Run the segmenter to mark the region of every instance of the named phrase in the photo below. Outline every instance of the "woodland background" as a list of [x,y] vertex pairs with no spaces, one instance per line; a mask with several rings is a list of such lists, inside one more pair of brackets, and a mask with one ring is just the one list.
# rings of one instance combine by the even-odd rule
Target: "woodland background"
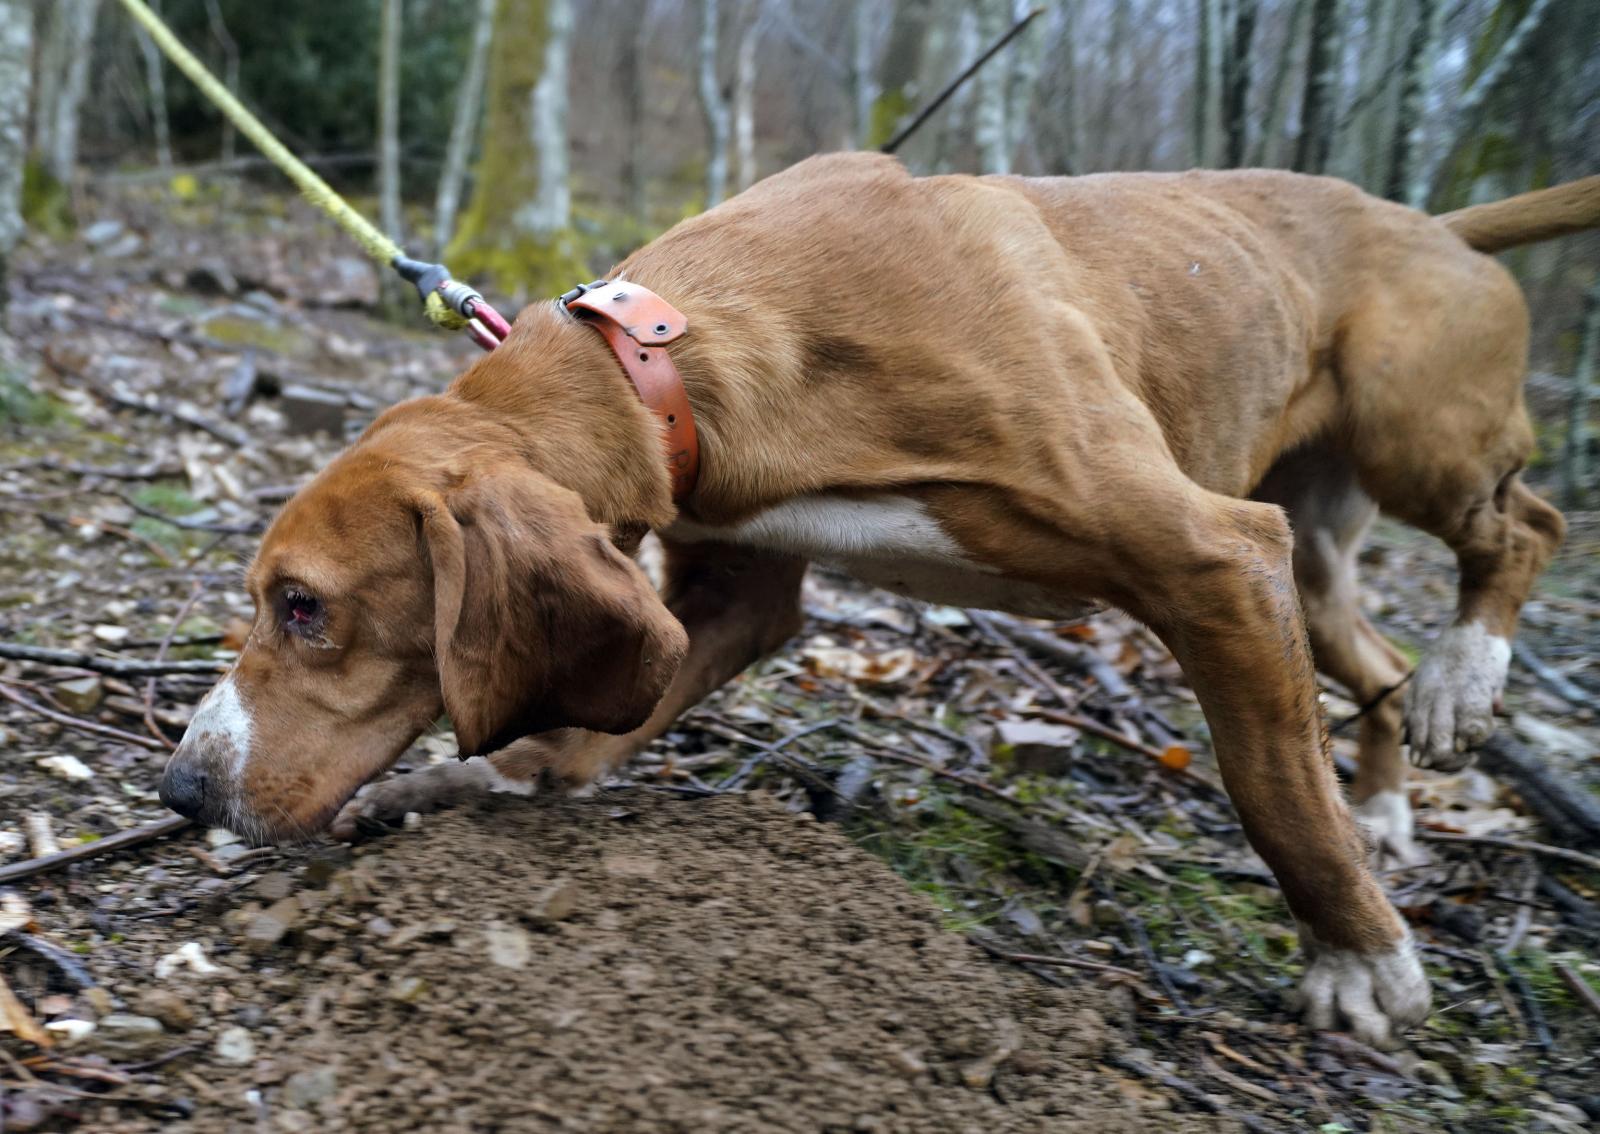
[[[1043,174],[1260,165],[1340,175],[1384,196],[1437,212],[1567,180],[1600,169],[1600,0],[872,0],[595,0],[361,0],[331,5],[311,0],[161,0],[155,5],[178,34],[293,147],[345,191],[364,196],[390,232],[518,299],[562,290],[678,220],[813,152],[877,146],[1015,20],[1037,7],[1040,16],[899,151],[912,170]],[[165,182],[182,194],[206,179],[275,177],[113,3],[96,0],[0,0],[0,258],[28,227],[58,234],[72,222],[85,180]],[[1591,236],[1510,254],[1536,313],[1533,400],[1548,429],[1543,460],[1566,459],[1564,491],[1574,504],[1592,477],[1588,423],[1599,302],[1589,302],[1589,365],[1584,365],[1585,300],[1600,261],[1600,241]]]

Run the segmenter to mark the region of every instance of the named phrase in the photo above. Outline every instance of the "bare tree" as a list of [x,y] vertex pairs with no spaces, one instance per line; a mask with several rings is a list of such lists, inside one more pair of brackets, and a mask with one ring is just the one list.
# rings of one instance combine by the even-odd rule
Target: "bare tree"
[[1212,128],[1217,116],[1216,109],[1221,81],[1218,50],[1221,33],[1221,0],[1197,0],[1197,36],[1196,73],[1193,100],[1194,165],[1203,167],[1212,163]]
[[33,15],[31,0],[0,0],[0,313],[6,306],[9,257],[24,230],[21,208],[22,182],[27,150],[26,129],[32,55]]
[[[974,137],[977,146],[980,172],[990,174],[1009,174],[1011,165],[1006,118],[1007,58],[995,59],[978,72],[975,78]],[[1006,31],[1010,4],[1006,0],[973,0],[980,43],[986,46],[996,40]]]
[[1392,141],[1385,195],[1391,200],[1408,201],[1419,207],[1428,192],[1425,178],[1414,176],[1413,170],[1423,142],[1425,125],[1425,96],[1438,46],[1441,11],[1440,0],[1416,0],[1415,20],[1408,38],[1397,115]]
[[1596,277],[1587,294],[1584,310],[1583,328],[1570,403],[1567,433],[1564,446],[1563,475],[1565,504],[1571,509],[1584,505],[1588,490],[1588,450],[1590,442],[1589,416],[1594,398],[1597,371],[1600,367],[1600,276]]
[[52,15],[46,27],[40,62],[40,91],[36,143],[46,168],[59,182],[71,182],[76,166],[80,108],[88,85],[91,43],[100,0],[56,0],[48,7]]
[[1532,0],[1514,27],[1454,106],[1447,128],[1443,130],[1441,142],[1431,148],[1431,157],[1423,160],[1408,200],[1415,207],[1424,207],[1437,185],[1440,170],[1461,140],[1476,129],[1489,96],[1496,89],[1541,23],[1552,0]]
[[[141,27],[135,31],[145,69],[158,168],[164,171],[170,170],[173,164],[168,107],[164,82],[164,58],[153,40]],[[149,0],[149,7],[159,15],[161,10],[160,0]]]
[[863,148],[876,148],[889,140],[900,121],[913,109],[912,100],[920,91],[919,81],[929,37],[933,0],[896,0],[890,24],[887,43],[881,59],[877,96],[873,104],[871,128],[862,142]]
[[620,63],[625,89],[625,147],[623,157],[623,178],[627,188],[629,213],[641,230],[648,227],[649,221],[643,136],[647,111],[644,61],[649,58],[650,33],[648,0],[631,0],[626,9],[631,27],[623,36]]
[[760,0],[748,2],[736,59],[733,110],[735,150],[737,159],[736,184],[741,191],[754,183],[757,177],[757,161],[755,145],[755,117],[756,53],[765,22]]
[[487,109],[483,142],[471,203],[446,254],[453,268],[464,274],[487,272],[521,295],[564,291],[585,269],[572,247],[569,231],[568,138],[566,131],[567,58],[572,28],[570,0],[499,0],[491,45],[485,102]]
[[[1008,158],[1014,159],[1029,135],[1035,91],[1039,79],[1045,32],[1045,18],[1035,17],[1007,50],[1012,54],[1006,94],[1006,143]],[[1031,0],[1024,0],[1014,8],[1013,17],[1021,19],[1034,7],[1046,7]]]
[[388,235],[397,242],[403,242],[399,150],[399,86],[401,19],[401,0],[383,0],[380,21],[378,81],[378,119],[379,199],[380,223]]
[[1289,80],[1294,70],[1295,53],[1301,37],[1301,29],[1310,6],[1310,0],[1292,0],[1279,57],[1262,111],[1262,121],[1249,163],[1257,166],[1277,164],[1277,157],[1280,151],[1280,136],[1288,102]]
[[1313,0],[1300,128],[1293,160],[1293,168],[1301,172],[1321,173],[1326,167],[1331,147],[1338,78],[1340,23],[1340,0]]
[[854,6],[852,26],[852,50],[851,83],[854,115],[852,136],[855,148],[864,148],[869,144],[872,128],[873,107],[877,98],[872,29],[875,5],[857,2]]
[[[240,69],[240,57],[237,44],[228,29],[220,8],[219,0],[205,0],[209,26],[212,34],[222,52],[224,60],[224,84],[231,93],[238,94]],[[221,161],[231,162],[235,156],[236,144],[236,131],[230,120],[224,119],[221,138]]]
[[483,90],[487,68],[488,51],[492,35],[496,0],[479,0],[466,69],[457,90],[455,110],[436,196],[434,215],[434,245],[441,255],[452,239],[469,157],[478,128]]
[[1231,0],[1233,18],[1223,64],[1222,116],[1226,145],[1225,164],[1230,167],[1238,167],[1244,164],[1248,139],[1248,109],[1251,66],[1251,46],[1257,18],[1258,0]]
[[728,144],[730,128],[730,113],[718,79],[719,0],[701,0],[698,69],[698,90],[706,125],[708,149],[706,172],[706,208],[714,207],[725,198],[728,176]]

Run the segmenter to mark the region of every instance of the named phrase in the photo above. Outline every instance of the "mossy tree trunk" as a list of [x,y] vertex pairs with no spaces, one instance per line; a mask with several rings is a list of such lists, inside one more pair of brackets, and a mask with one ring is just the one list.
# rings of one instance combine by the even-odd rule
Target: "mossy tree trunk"
[[100,0],[54,0],[45,8],[51,13],[41,53],[39,103],[36,145],[46,171],[59,182],[68,185],[72,181],[76,164],[80,108],[88,83],[92,39]]
[[1313,0],[1300,128],[1292,167],[1299,172],[1322,173],[1326,168],[1332,144],[1339,72],[1339,43],[1341,32],[1341,6],[1338,0]]
[[719,0],[701,0],[698,51],[698,92],[707,132],[706,192],[706,208],[713,208],[725,198],[728,179],[728,150],[731,114],[718,75]]
[[30,0],[0,0],[0,313],[6,306],[9,257],[23,232],[22,209],[22,187],[26,153],[26,130],[32,54],[33,12]]
[[932,0],[896,0],[887,42],[880,64],[878,90],[871,109],[871,127],[862,141],[863,148],[877,149],[887,142],[903,119],[915,108],[912,102],[923,93],[917,88],[928,38],[933,6]]
[[566,71],[572,21],[571,0],[498,0],[489,64],[485,127],[472,200],[445,258],[457,274],[489,277],[496,286],[518,297],[559,294],[586,274],[569,229],[568,140],[566,129]]
[[[987,174],[1010,173],[1010,155],[1006,117],[1006,95],[1009,67],[1009,59],[995,59],[979,71],[975,78],[974,139],[978,150],[979,172]],[[1009,6],[1006,0],[974,0],[979,42],[986,48],[1007,30]]]
[[457,91],[455,110],[435,202],[435,248],[441,251],[449,245],[454,233],[460,199],[473,142],[477,135],[496,4],[496,0],[479,0],[467,67]]
[[1248,138],[1248,111],[1252,44],[1258,12],[1258,0],[1232,0],[1232,22],[1223,63],[1222,116],[1226,148],[1224,165],[1233,168],[1242,166],[1246,158]]

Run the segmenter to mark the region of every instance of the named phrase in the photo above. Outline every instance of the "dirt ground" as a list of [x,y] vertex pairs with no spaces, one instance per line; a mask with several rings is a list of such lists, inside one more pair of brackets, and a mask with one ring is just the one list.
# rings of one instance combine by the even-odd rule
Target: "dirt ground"
[[[591,799],[538,802],[506,797],[367,847],[328,874],[328,858],[267,871],[199,908],[136,925],[108,910],[126,937],[91,966],[106,992],[185,1029],[153,1041],[102,1027],[86,1049],[120,1061],[179,1042],[198,1048],[178,1079],[150,1092],[160,1107],[84,1103],[79,1119],[96,1131],[492,1131],[1075,1131],[1226,1130],[1233,1124],[1167,1115],[1168,1100],[1106,1067],[1127,1045],[1101,1014],[1105,998],[1091,990],[1054,990],[1022,971],[993,963],[940,925],[936,909],[833,827],[787,812],[766,796],[693,800],[629,790]],[[217,971],[153,976],[162,955],[195,941]],[[184,907],[189,880],[168,873],[149,897]],[[242,945],[225,928],[243,925]]]
[[[1408,785],[1430,860],[1382,876],[1423,945],[1436,1011],[1401,1052],[1382,1053],[1298,1026],[1290,997],[1302,963],[1288,913],[1220,789],[1204,723],[1171,658],[1145,630],[1111,614],[1067,626],[999,619],[899,600],[813,570],[803,635],[690,713],[599,798],[565,801],[501,799],[363,844],[252,851],[220,832],[191,831],[0,889],[0,971],[20,1013],[55,1042],[42,1050],[0,1010],[0,1113],[4,1130],[1023,1130],[1214,1129],[1575,1134],[1600,1117],[1600,872],[1587,848],[1542,825],[1515,787],[1474,769],[1451,777],[1415,771]],[[90,662],[0,661],[0,865],[36,854],[38,833],[78,847],[163,817],[154,789],[171,742],[228,658],[250,606],[238,572],[271,510],[387,403],[436,389],[473,354],[465,342],[374,319],[375,277],[297,202],[233,184],[185,202],[126,192],[87,202],[80,235],[30,246],[11,285],[10,347],[0,346],[0,644],[83,652]],[[1599,516],[1574,516],[1573,537],[1526,612],[1502,725],[1577,790],[1600,795]],[[1414,657],[1451,611],[1452,567],[1433,542],[1385,522],[1362,558],[1369,616]],[[455,758],[448,733],[422,737],[397,771]],[[116,673],[118,664],[167,661],[192,668],[147,678]],[[1153,759],[1169,741],[1188,754],[1183,768]],[[1356,707],[1328,686],[1330,720]]]

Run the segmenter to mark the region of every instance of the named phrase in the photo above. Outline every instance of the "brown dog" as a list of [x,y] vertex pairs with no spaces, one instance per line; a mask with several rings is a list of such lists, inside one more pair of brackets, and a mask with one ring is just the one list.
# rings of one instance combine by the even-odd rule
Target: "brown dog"
[[[410,809],[471,779],[526,785],[542,770],[579,785],[640,750],[682,711],[794,634],[806,560],[837,561],[865,581],[937,601],[1060,617],[1088,598],[1113,603],[1153,626],[1181,662],[1211,723],[1219,767],[1252,843],[1272,869],[1303,932],[1308,1019],[1382,1044],[1425,1015],[1430,995],[1407,930],[1365,865],[1367,850],[1330,771],[1311,658],[1364,701],[1399,679],[1404,665],[1354,605],[1353,551],[1379,506],[1448,542],[1462,564],[1459,614],[1410,682],[1406,715],[1417,760],[1449,768],[1489,732],[1519,605],[1562,535],[1562,518],[1518,480],[1533,437],[1521,401],[1528,319],[1518,287],[1484,252],[1600,223],[1600,177],[1435,220],[1330,180],[1262,171],[1042,179],[910,176],[889,158],[854,155],[813,158],[665,234],[617,269],[683,310],[691,331],[670,349],[687,385],[705,456],[696,491],[675,507],[655,416],[642,405],[601,336],[552,303],[524,310],[510,338],[441,394],[394,407],[282,510],[248,574],[257,621],[237,665],[204,702],[163,780],[163,798],[183,813],[266,840],[314,833],[446,709],[465,755],[498,751],[491,761],[415,774],[349,808]],[[1358,796],[1404,845],[1399,707],[1389,701],[1365,720]],[[647,528],[662,534],[668,582],[660,599],[627,555]]]

